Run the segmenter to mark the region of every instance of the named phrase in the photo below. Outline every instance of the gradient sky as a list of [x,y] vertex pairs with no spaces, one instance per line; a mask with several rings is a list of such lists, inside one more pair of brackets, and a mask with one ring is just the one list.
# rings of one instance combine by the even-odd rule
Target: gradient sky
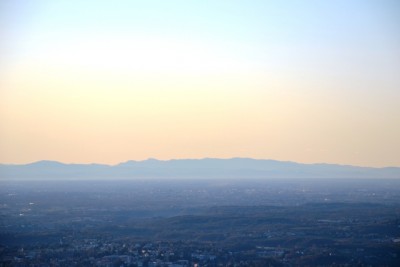
[[0,5],[0,163],[26,163],[44,159],[78,163],[94,162],[112,164],[128,160],[216,157],[220,158],[241,157],[297,161],[307,163],[322,162],[370,166],[400,166],[400,1],[370,1],[250,1],[41,1],[1,0]]

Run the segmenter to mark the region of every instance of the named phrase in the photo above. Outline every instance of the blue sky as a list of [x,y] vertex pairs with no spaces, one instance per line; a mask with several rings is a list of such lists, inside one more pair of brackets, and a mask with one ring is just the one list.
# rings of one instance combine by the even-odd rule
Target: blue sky
[[[129,159],[207,157],[245,157],[268,158],[306,162],[327,162],[374,166],[400,165],[400,127],[398,123],[400,95],[400,5],[397,1],[24,1],[5,0],[0,3],[1,50],[0,79],[2,102],[0,117],[3,123],[0,146],[3,152],[0,162],[25,162],[44,159],[67,161],[113,163]],[[104,143],[107,156],[95,149]],[[86,147],[82,153],[75,153],[77,147]]]

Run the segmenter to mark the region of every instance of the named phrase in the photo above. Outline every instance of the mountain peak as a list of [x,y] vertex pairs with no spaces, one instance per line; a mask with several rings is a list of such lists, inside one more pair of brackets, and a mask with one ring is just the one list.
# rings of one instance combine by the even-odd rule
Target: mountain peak
[[31,163],[25,165],[45,166],[62,166],[67,164],[56,161],[46,160],[40,160],[42,161],[38,161]]

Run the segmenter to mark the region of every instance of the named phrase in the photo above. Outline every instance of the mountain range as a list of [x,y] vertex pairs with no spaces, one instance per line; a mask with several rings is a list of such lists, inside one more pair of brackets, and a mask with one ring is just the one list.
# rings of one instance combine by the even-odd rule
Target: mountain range
[[270,178],[364,178],[393,179],[400,178],[400,167],[392,167],[378,168],[320,163],[314,164],[304,164],[293,162],[270,160],[243,158],[220,159],[210,158],[202,159],[187,159],[169,160],[165,161],[154,159],[150,159],[142,161],[129,161],[115,165],[93,164],[67,164],[55,161],[40,161],[28,164],[21,165],[9,164],[0,164],[0,180],[51,180],[90,179],[94,180],[99,179],[146,179],[150,178],[159,179],[169,178],[188,179],[197,179],[202,178],[211,179],[222,178],[226,179],[233,178],[237,179]]

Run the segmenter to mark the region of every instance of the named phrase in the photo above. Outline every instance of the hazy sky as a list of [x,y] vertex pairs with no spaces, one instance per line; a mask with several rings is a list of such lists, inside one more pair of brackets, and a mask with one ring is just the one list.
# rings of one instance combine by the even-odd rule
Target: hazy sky
[[0,163],[25,163],[45,159],[79,163],[93,162],[114,164],[125,160],[219,157],[247,157],[305,162],[324,162],[371,166],[400,166],[400,2],[380,0],[306,1],[173,1],[37,1],[1,0],[0,5]]

